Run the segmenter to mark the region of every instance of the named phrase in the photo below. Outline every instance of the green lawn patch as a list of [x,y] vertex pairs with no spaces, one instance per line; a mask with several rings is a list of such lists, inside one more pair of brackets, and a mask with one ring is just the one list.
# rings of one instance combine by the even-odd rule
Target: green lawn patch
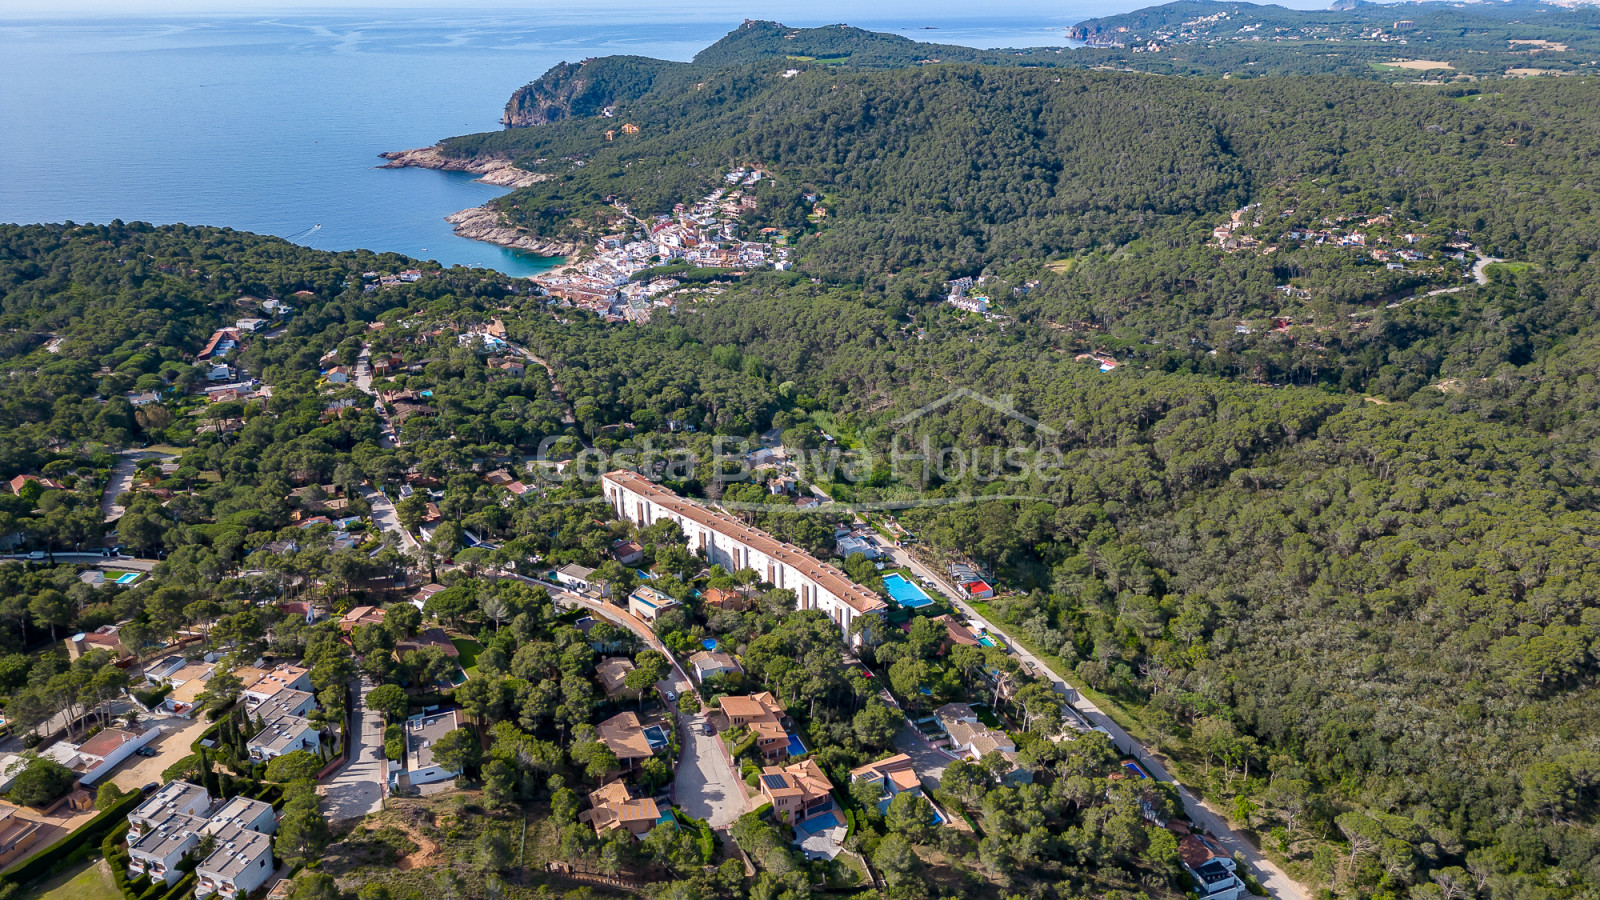
[[480,643],[470,638],[464,637],[450,637],[451,642],[458,652],[460,665],[470,677],[476,670],[476,661],[478,656],[484,649]]
[[122,894],[116,887],[108,872],[103,870],[103,861],[96,859],[85,864],[81,868],[60,874],[43,885],[39,893],[28,895],[28,900],[123,900]]

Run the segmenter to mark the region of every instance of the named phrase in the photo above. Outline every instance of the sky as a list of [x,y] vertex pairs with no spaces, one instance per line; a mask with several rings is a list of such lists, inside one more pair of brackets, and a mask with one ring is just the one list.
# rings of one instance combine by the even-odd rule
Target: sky
[[[239,15],[336,13],[354,10],[400,9],[465,11],[471,9],[538,13],[542,11],[570,12],[578,0],[475,0],[459,5],[442,4],[437,0],[304,0],[234,0],[225,3],[218,0],[0,0],[0,19],[38,19],[204,15]],[[966,0],[750,0],[748,16],[781,20],[786,16],[814,20],[836,17],[839,22],[878,20],[907,15],[943,19],[1056,15],[1062,11],[1062,0],[1008,0],[976,3]],[[730,8],[741,6],[736,0],[605,0],[604,7],[614,12],[621,6],[630,12],[657,9],[674,21],[694,20],[698,14],[725,19]],[[1279,5],[1305,9],[1326,7],[1330,0],[1277,0]],[[1129,10],[1156,4],[1162,0],[1130,0],[1112,5]]]

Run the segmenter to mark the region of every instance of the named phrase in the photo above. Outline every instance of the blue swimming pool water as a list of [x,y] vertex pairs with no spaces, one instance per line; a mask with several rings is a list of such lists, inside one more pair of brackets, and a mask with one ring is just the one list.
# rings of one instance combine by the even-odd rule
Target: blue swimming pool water
[[897,573],[892,573],[883,578],[885,588],[889,593],[901,606],[914,609],[930,605],[934,602],[931,597],[916,585],[908,581]]
[[701,641],[702,648],[709,651],[717,649],[718,643],[716,640],[707,638]]
[[114,583],[126,585],[132,583],[138,580],[142,575],[142,573],[132,572],[121,574]]
[[790,756],[798,756],[807,752],[807,749],[801,741],[799,737],[795,735],[790,735],[787,751]]
[[1124,763],[1124,767],[1128,769],[1139,779],[1145,779],[1149,777],[1136,762],[1129,761]]

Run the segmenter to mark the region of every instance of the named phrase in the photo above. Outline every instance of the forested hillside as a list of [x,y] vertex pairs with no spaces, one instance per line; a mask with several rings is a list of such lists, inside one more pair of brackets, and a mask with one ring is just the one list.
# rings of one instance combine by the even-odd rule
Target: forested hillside
[[[643,281],[669,271],[700,289],[633,321],[598,315],[522,280],[366,252],[329,254],[227,230],[139,225],[0,227],[0,476],[45,476],[0,499],[0,536],[43,553],[109,540],[162,563],[134,588],[89,588],[70,567],[4,567],[0,675],[7,717],[31,725],[73,700],[74,677],[50,631],[124,621],[153,641],[205,620],[245,648],[333,645],[264,610],[286,590],[339,606],[393,598],[399,571],[451,584],[425,605],[442,623],[474,623],[486,648],[473,678],[449,688],[483,725],[485,804],[527,803],[541,847],[612,868],[643,860],[672,870],[651,895],[746,900],[854,889],[836,868],[806,865],[753,816],[730,831],[759,874],[671,843],[596,839],[565,776],[602,782],[610,771],[592,739],[594,635],[554,624],[543,597],[502,597],[479,574],[583,564],[628,587],[651,571],[683,605],[655,628],[678,651],[724,645],[740,654],[751,682],[783,693],[814,755],[836,779],[889,749],[900,720],[876,698],[890,689],[914,716],[973,690],[974,673],[1016,662],[996,651],[940,661],[926,628],[886,629],[859,651],[886,684],[841,667],[839,635],[785,591],[758,589],[751,609],[705,610],[701,589],[757,588],[761,576],[703,569],[668,528],[632,529],[571,476],[618,452],[710,456],[723,439],[775,435],[814,462],[800,477],[836,502],[808,510],[761,479],[726,485],[708,467],[663,469],[674,490],[729,506],[783,540],[828,556],[835,524],[861,512],[937,562],[967,561],[992,571],[1002,591],[983,610],[1089,691],[1216,809],[1313,890],[1341,898],[1588,900],[1600,893],[1600,207],[1600,96],[1594,76],[1414,86],[1327,75],[1223,79],[940,61],[895,38],[752,22],[687,65],[623,57],[562,68],[512,102],[525,127],[445,140],[446,155],[503,157],[549,178],[496,201],[507,221],[542,237],[642,246]],[[1139,795],[1097,734],[1057,742],[1022,724],[1023,787],[955,767],[940,795],[972,828],[930,831],[923,808],[855,817],[852,844],[883,871],[889,897],[1179,896],[1191,889],[1169,832],[1139,823],[1171,813],[1169,793]],[[675,267],[646,236],[735,181],[702,218],[729,217],[742,232],[794,252],[787,270]],[[359,520],[375,500],[367,488],[391,490],[400,527],[432,529],[407,559],[391,529],[340,535],[306,515],[335,498]],[[148,444],[171,459],[145,461],[112,526],[97,503],[121,451]],[[262,313],[265,297],[294,305],[213,359],[199,360],[220,329]],[[957,450],[975,462],[958,470],[890,464],[903,447]],[[373,648],[379,676],[436,680],[428,661]],[[1222,4],[1183,3],[1124,23],[1161,32]],[[1496,10],[1496,28],[1585,19],[1586,11]],[[1324,27],[1323,14],[1264,11],[1253,25]],[[1060,713],[1048,687],[1020,674],[1018,697]],[[226,378],[258,394],[206,397],[203,383]],[[625,568],[609,551],[635,538],[645,558]],[[358,360],[384,362],[363,389],[348,378]],[[883,583],[870,562],[838,560],[859,581]],[[1469,12],[1417,11],[1418,28]]]
[[[609,196],[646,218],[709,188],[728,165],[764,168],[753,222],[789,232],[815,285],[775,276],[748,277],[732,295],[672,317],[666,338],[679,346],[732,344],[743,371],[787,388],[717,412],[716,423],[742,430],[779,407],[781,424],[848,429],[854,445],[883,454],[896,440],[895,418],[958,386],[1007,397],[1059,434],[1045,437],[972,402],[918,420],[910,436],[967,447],[1014,446],[1063,452],[1069,476],[1026,486],[1037,500],[928,506],[900,517],[940,551],[989,563],[1025,589],[993,608],[1091,686],[1128,704],[1147,739],[1178,756],[1305,879],[1351,895],[1579,895],[1597,884],[1597,663],[1600,659],[1593,388],[1599,362],[1594,267],[1600,224],[1590,171],[1600,155],[1593,79],[1508,80],[1445,88],[1319,77],[1230,81],[950,65],[855,72],[788,61],[708,71],[693,90],[649,93],[616,109],[640,134],[605,141],[600,121],[453,139],[452,153],[503,152],[555,179],[504,198],[506,216],[528,228],[575,232],[615,214]],[[618,341],[650,342],[663,322],[625,334],[534,323],[524,339],[580,374],[573,383],[603,421],[678,418],[692,390],[661,391]],[[944,480],[880,478],[828,488],[848,500],[981,496],[1001,487],[974,476]],[[947,278],[980,275],[1001,316],[962,315],[941,304]],[[1457,13],[1419,9],[1419,26]],[[1120,363],[1105,373],[1075,356]],[[1167,29],[1171,15],[1133,24]]]

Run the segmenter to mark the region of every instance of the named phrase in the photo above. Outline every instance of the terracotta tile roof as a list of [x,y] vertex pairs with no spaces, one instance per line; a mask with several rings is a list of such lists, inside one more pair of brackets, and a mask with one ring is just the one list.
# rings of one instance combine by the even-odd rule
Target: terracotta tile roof
[[646,499],[763,554],[786,563],[859,612],[878,613],[888,608],[886,602],[874,592],[850,580],[841,570],[822,562],[795,546],[783,543],[763,532],[749,527],[735,518],[694,503],[658,486],[636,473],[615,470],[604,477]]
[[620,761],[648,758],[654,755],[636,714],[632,712],[625,712],[603,722],[597,726],[597,739],[611,749]]
[[79,752],[84,755],[105,758],[123,745],[137,739],[142,736],[142,732],[134,732],[116,728],[106,728],[79,746]]

